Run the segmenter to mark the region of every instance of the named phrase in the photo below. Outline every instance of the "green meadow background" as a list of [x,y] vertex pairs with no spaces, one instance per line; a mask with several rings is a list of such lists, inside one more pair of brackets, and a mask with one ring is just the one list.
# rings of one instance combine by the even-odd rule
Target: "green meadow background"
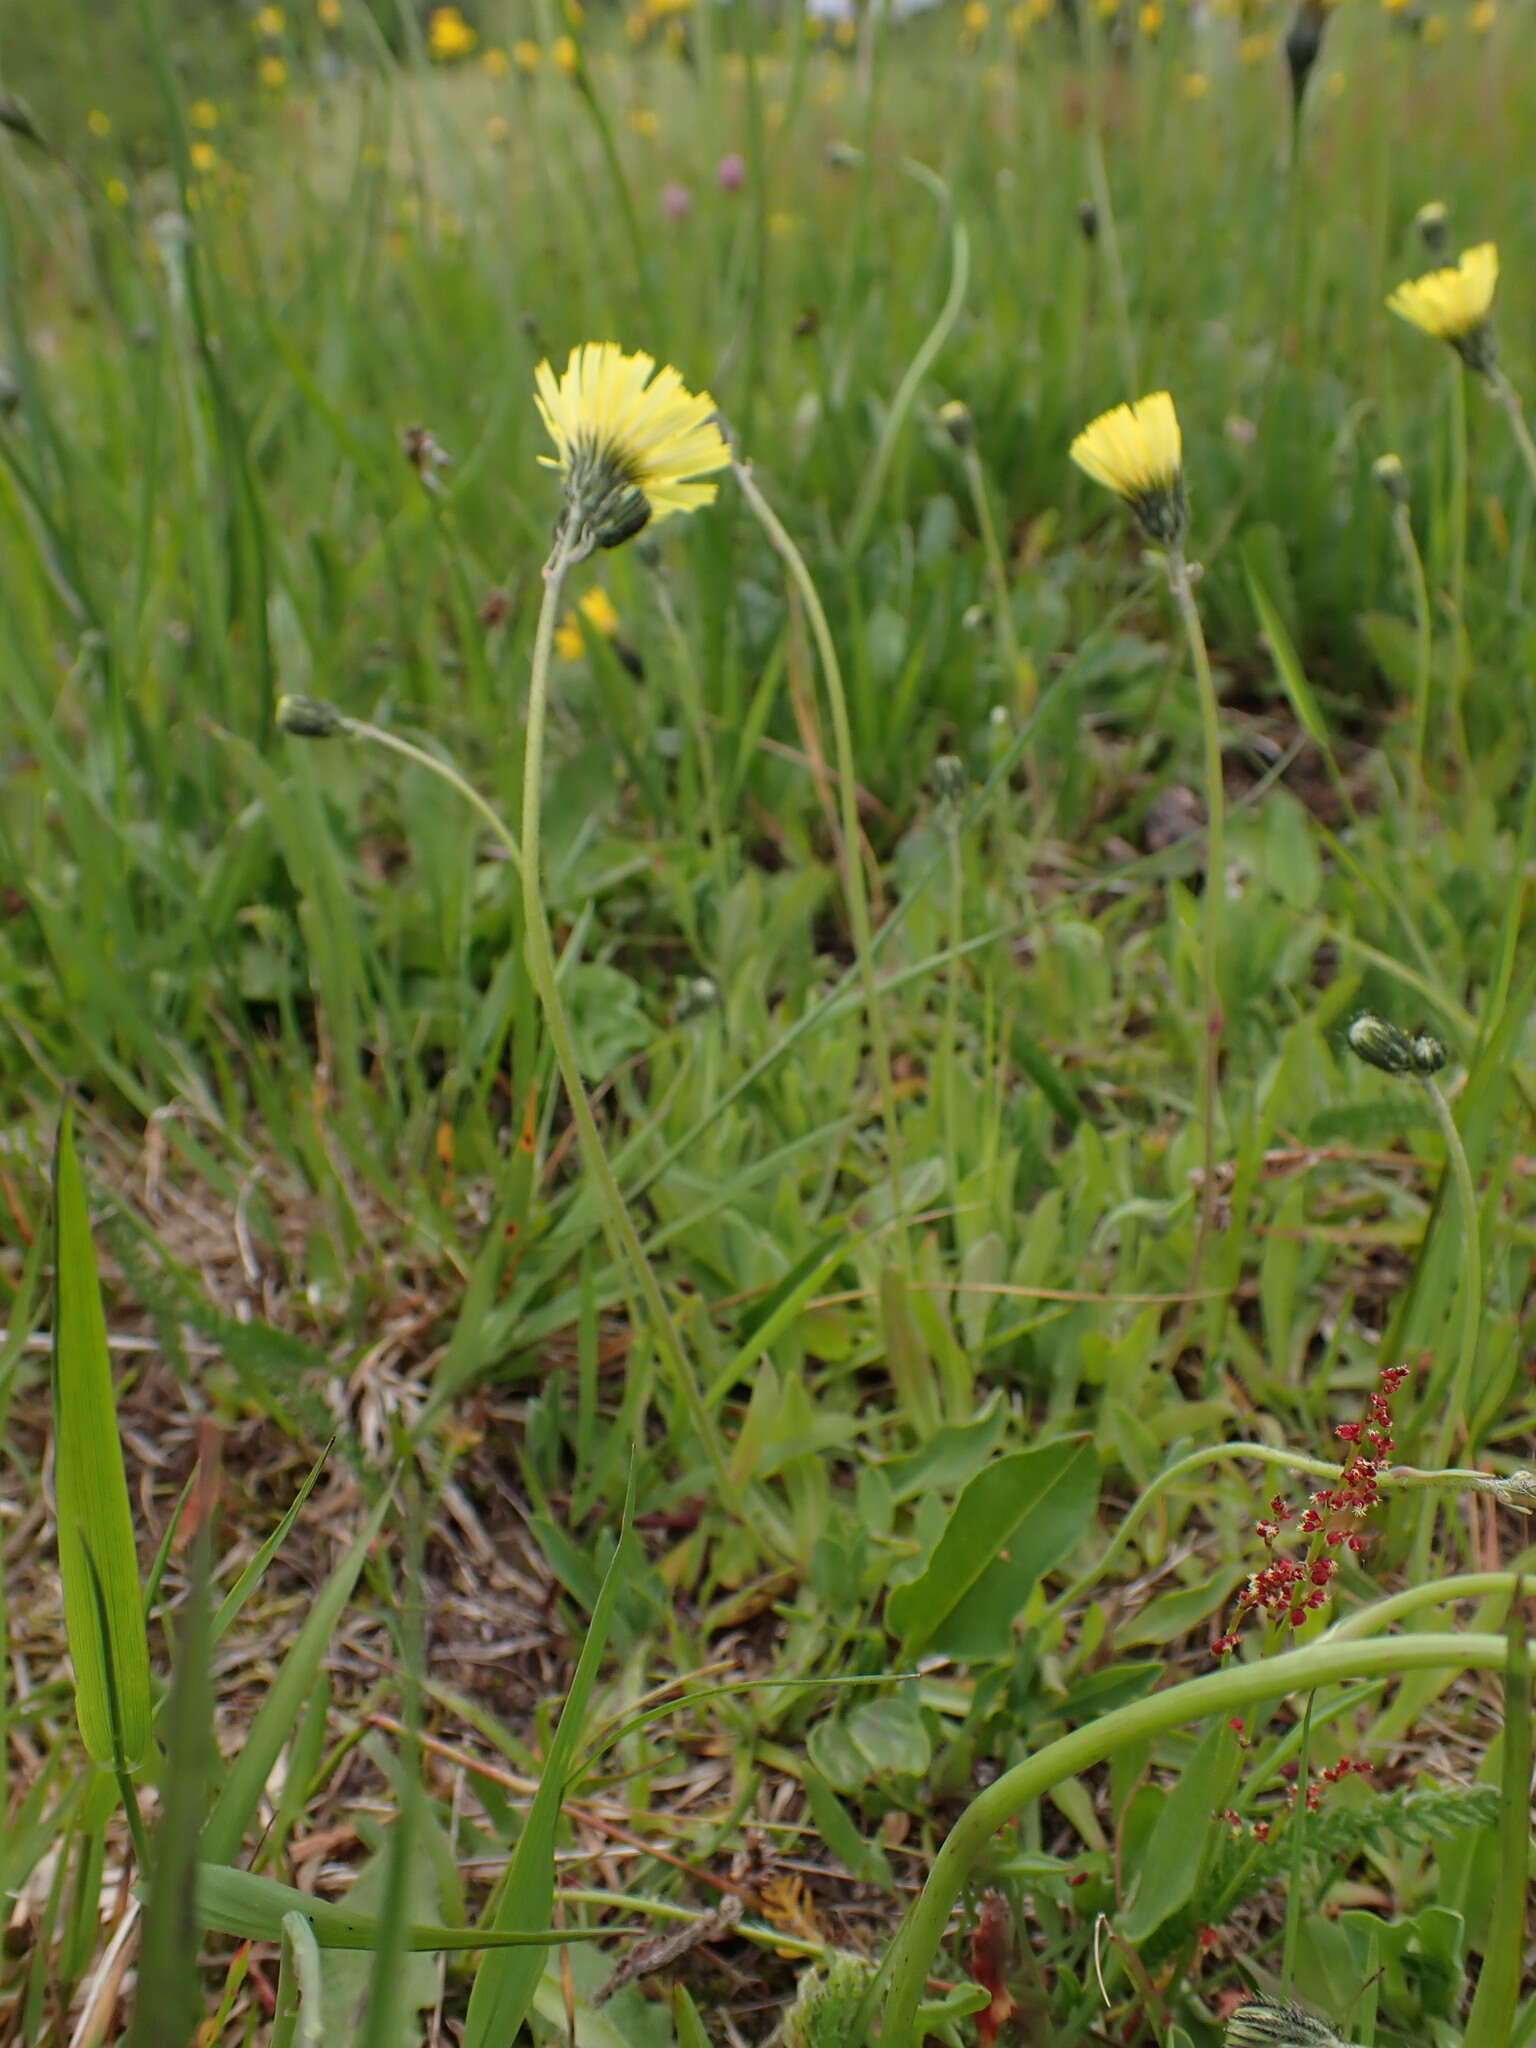
[[[1245,1997],[1294,1995],[1346,2042],[1536,2043],[1526,1935],[1529,1725],[1518,1512],[1466,1480],[1532,1460],[1532,480],[1490,394],[1384,301],[1429,263],[1414,216],[1443,202],[1452,248],[1497,242],[1500,361],[1536,396],[1536,37],[1526,0],[1330,10],[1299,101],[1277,7],[985,5],[816,25],[752,4],[423,11],[381,0],[28,7],[0,9],[0,1476],[3,1563],[0,2042],[646,2048],[1112,2042],[1214,2048]],[[621,1189],[683,1337],[695,1400],[667,1372],[582,1164],[529,977],[513,863],[464,786],[517,828],[530,650],[558,494],[532,398],[534,365],[609,338],[711,394],[815,582],[846,687],[861,845],[848,849],[819,623],[738,488],[578,569],[565,599],[544,771],[544,896],[578,1055]],[[1227,871],[1206,877],[1199,705],[1163,568],[1066,450],[1097,412],[1166,387],[1182,420],[1196,590],[1222,703]],[[1390,1462],[1462,1472],[1432,1491],[1386,1483],[1318,1612],[1240,1614],[1249,1575],[1308,1547],[1295,1522],[1396,1366]],[[1215,1228],[1202,1237],[1202,893],[1224,890]],[[1361,1010],[1444,1040],[1443,1098],[1353,1060],[1344,1033]],[[307,742],[278,728],[279,697],[312,695],[385,734]],[[861,961],[846,861],[861,863],[875,934]],[[1388,451],[1407,469],[1405,520],[1371,476]]]

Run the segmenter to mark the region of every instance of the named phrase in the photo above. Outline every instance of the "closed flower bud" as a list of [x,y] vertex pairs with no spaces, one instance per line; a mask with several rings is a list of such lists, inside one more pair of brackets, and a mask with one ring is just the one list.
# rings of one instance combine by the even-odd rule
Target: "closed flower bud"
[[968,407],[962,400],[955,399],[947,402],[940,407],[938,414],[939,421],[954,444],[961,449],[971,446],[974,440],[974,423]]
[[1381,455],[1372,465],[1372,476],[1374,481],[1392,503],[1405,506],[1409,501],[1410,492],[1408,476],[1401,460],[1394,452]]
[[349,730],[352,722],[335,707],[329,703],[302,695],[284,695],[277,701],[276,716],[278,727],[292,736],[321,739],[345,735]]
[[1097,240],[1099,229],[1099,217],[1097,207],[1091,199],[1083,199],[1078,204],[1076,214],[1079,229],[1084,239],[1091,243]]
[[1427,254],[1435,261],[1444,261],[1450,253],[1449,211],[1441,201],[1431,201],[1422,206],[1415,215],[1414,225]]
[[1430,1076],[1445,1067],[1448,1055],[1444,1044],[1422,1030],[1411,1036],[1379,1016],[1366,1013],[1355,1018],[1348,1028],[1347,1043],[1357,1056],[1380,1071],[1395,1075]]

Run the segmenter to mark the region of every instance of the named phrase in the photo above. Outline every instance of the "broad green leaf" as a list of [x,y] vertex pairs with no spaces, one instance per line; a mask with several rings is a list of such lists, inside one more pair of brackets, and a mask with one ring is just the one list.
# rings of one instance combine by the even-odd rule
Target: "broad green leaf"
[[[535,1796],[495,1905],[490,1927],[479,1935],[548,1925],[554,1894],[554,1852],[561,1807],[615,1609],[630,1569],[630,1518],[634,1479],[630,1480],[618,1544],[610,1562]],[[524,1955],[489,1955],[476,1974],[466,2020],[464,2048],[506,2048],[521,2027],[543,1971],[543,1950],[539,1947]]]
[[59,1564],[81,1739],[94,1761],[130,1770],[142,1761],[150,1742],[152,1699],[133,1527],[116,1415],[114,1390],[88,1208],[74,1144],[71,1112],[67,1107],[60,1120],[55,1157],[55,1301],[52,1384],[54,1413]]
[[1208,1731],[1161,1808],[1140,1860],[1141,1877],[1121,1924],[1126,1940],[1140,1944],[1193,1897],[1231,1791],[1241,1754],[1233,1732],[1219,1719]]
[[271,2048],[321,2048],[324,2032],[321,2006],[324,1982],[318,1945],[312,1928],[299,1912],[288,1912],[281,1922],[280,1974],[271,2037]]
[[979,1472],[963,1490],[921,1575],[890,1594],[886,1609],[887,1627],[900,1638],[903,1659],[926,1651],[963,1659],[1008,1654],[1014,1621],[1043,1574],[1074,1546],[1086,1531],[1095,1501],[1098,1467],[1088,1439],[1072,1436],[1008,1456]]
[[236,1755],[203,1833],[202,1854],[207,1862],[233,1863],[282,1749],[290,1739],[371,1546],[377,1536],[392,1501],[387,1491],[375,1506],[324,1588],[315,1599]]

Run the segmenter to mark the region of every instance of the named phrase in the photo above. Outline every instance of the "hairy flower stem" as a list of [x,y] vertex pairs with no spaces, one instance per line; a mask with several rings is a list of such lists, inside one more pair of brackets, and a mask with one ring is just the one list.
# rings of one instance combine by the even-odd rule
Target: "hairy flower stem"
[[836,650],[824,608],[802,553],[760,490],[749,465],[733,459],[733,473],[771,545],[780,556],[803,603],[816,646],[831,713],[839,788],[843,878],[852,937],[859,965],[865,1008],[880,1092],[895,1216],[901,1218],[904,1206],[904,1180],[899,1121],[891,1058],[874,966],[874,943],[862,857],[862,836],[858,813],[858,790],[846,693]]
[[544,568],[544,588],[532,659],[526,726],[521,833],[525,960],[538,997],[578,1134],[584,1166],[595,1184],[609,1230],[627,1265],[665,1371],[712,1466],[721,1503],[733,1511],[740,1507],[740,1489],[732,1475],[720,1436],[693,1373],[682,1340],[611,1169],[583,1081],[557,981],[555,957],[541,891],[542,769],[553,638],[566,571],[587,551],[585,545],[562,535]]
[[1318,1641],[1279,1656],[1236,1665],[1170,1687],[1085,1723],[1008,1770],[970,1803],[945,1839],[881,1969],[877,1990],[885,1988],[880,2048],[918,2048],[924,2034],[918,2016],[928,1977],[956,1902],[978,1860],[988,1851],[996,1832],[1056,1786],[1133,1745],[1202,1719],[1229,1717],[1265,1701],[1343,1681],[1398,1677],[1417,1670],[1506,1670],[1510,1653],[1504,1636],[1442,1633],[1397,1636],[1384,1640]]
[[1169,585],[1184,627],[1195,674],[1202,726],[1207,830],[1206,880],[1202,900],[1202,987],[1204,1012],[1201,1078],[1203,1140],[1202,1187],[1190,1287],[1197,1287],[1206,1242],[1212,1227],[1216,1194],[1216,1150],[1220,1049],[1223,1022],[1219,977],[1225,901],[1225,804],[1218,706],[1207,648],[1188,564],[1177,542],[1168,551],[1167,565]]

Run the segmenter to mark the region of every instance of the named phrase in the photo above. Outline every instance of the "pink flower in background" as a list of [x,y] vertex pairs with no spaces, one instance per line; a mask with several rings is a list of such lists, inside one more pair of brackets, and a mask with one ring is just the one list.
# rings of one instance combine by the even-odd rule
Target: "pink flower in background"
[[669,182],[662,188],[661,205],[663,213],[669,221],[681,221],[691,213],[693,202],[689,188],[677,182]]
[[735,192],[741,189],[745,179],[745,166],[742,156],[734,151],[721,156],[716,171],[716,184],[722,191]]

